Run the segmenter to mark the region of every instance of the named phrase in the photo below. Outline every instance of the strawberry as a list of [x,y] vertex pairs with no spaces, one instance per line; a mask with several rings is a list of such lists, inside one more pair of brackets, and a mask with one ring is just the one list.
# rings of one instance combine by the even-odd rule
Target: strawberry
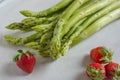
[[113,52],[109,50],[103,46],[98,46],[100,47],[97,47],[91,50],[90,55],[93,60],[98,63],[106,63],[110,62],[112,58]]
[[105,65],[106,73],[106,75],[109,79],[114,80],[120,80],[120,65],[114,62],[110,62],[109,64]]
[[101,80],[105,79],[106,75],[105,69],[104,66],[98,63],[91,63],[93,64],[89,64],[87,67],[87,68],[86,72],[89,77],[93,80]]
[[22,50],[19,50],[17,51],[21,54],[19,54],[14,57],[14,61],[16,62],[16,65],[24,71],[28,73],[32,73],[36,60],[33,54],[28,51],[25,52],[25,54]]

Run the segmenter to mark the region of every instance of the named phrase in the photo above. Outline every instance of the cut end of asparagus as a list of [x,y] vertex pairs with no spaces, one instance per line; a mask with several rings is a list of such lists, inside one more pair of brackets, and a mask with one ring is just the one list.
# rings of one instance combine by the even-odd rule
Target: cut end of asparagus
[[13,37],[15,36],[5,35],[4,38],[8,43],[13,44],[19,44],[21,40],[21,38]]
[[33,12],[28,10],[22,10],[18,12],[22,13],[21,14],[27,17],[31,17]]

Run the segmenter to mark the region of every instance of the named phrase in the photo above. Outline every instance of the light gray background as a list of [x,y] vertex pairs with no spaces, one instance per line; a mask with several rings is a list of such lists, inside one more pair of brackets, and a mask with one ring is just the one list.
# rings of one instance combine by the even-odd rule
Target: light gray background
[[16,50],[18,49],[31,50],[26,48],[25,47],[12,45],[9,44],[4,41],[3,36],[6,34],[15,34],[17,35],[21,33],[23,34],[22,32],[18,31],[12,31],[5,29],[5,26],[12,22],[19,21],[24,18],[21,14],[20,16],[19,10],[26,9],[28,9],[36,11],[45,9],[59,2],[59,0],[8,0],[4,3],[0,4],[0,80],[89,80],[88,77],[86,77],[85,73],[86,65],[92,62],[89,56],[89,52],[91,49],[100,45],[103,45],[113,50],[114,52],[113,61],[120,63],[120,20],[118,20],[112,23],[101,30],[89,38],[85,40],[77,45],[70,49],[67,55],[55,61],[52,61],[51,59],[38,56],[36,52],[32,50],[31,51],[35,52],[35,56],[37,57],[37,62],[34,69],[33,73],[29,75],[26,74],[18,68],[17,68],[15,64],[12,60],[13,56],[17,53]]

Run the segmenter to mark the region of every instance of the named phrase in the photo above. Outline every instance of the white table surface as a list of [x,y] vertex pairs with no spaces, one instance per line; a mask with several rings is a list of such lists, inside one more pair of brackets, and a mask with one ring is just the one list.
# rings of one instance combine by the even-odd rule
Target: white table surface
[[118,20],[112,23],[101,30],[95,34],[77,45],[70,49],[67,55],[55,61],[52,61],[52,60],[48,58],[44,58],[37,55],[37,53],[35,53],[37,58],[37,62],[34,69],[33,73],[29,75],[26,74],[18,68],[12,60],[13,56],[17,53],[16,50],[18,49],[22,49],[27,50],[27,48],[20,46],[11,45],[5,42],[3,38],[4,35],[7,34],[19,34],[23,32],[17,31],[12,31],[5,29],[5,26],[12,22],[19,21],[24,18],[21,14],[20,16],[19,10],[25,9],[36,10],[34,11],[46,9],[60,1],[58,0],[8,0],[6,3],[2,4],[0,4],[0,80],[89,80],[88,77],[86,77],[85,73],[86,65],[91,63],[92,61],[89,56],[89,50],[100,45],[103,45],[113,50],[114,52],[113,61],[120,63],[120,20]]

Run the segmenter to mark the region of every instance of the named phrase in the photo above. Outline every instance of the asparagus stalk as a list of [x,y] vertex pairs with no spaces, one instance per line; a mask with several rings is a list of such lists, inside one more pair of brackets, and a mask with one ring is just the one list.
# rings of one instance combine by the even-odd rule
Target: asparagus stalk
[[[107,15],[103,17],[96,21],[95,22],[94,24],[90,25],[90,27],[89,27],[85,30],[82,32],[80,36],[84,38],[85,38],[90,35],[99,30],[103,27],[109,23],[110,23],[115,20],[119,18],[120,18],[120,8],[117,9],[113,11]],[[99,25],[98,26],[98,24],[99,24]],[[89,33],[88,34],[88,32],[89,32]]]
[[40,42],[31,42],[26,44],[25,46],[26,46],[33,49],[38,50],[38,51],[41,56],[46,56],[44,55],[49,56],[51,55],[49,55],[50,53],[50,41],[52,37],[53,33],[53,30],[52,30],[50,31],[49,31],[42,35],[40,39]]
[[[42,52],[43,50],[43,52],[47,50],[49,50],[50,47],[48,46],[50,45],[43,47],[42,48],[39,42],[36,42],[32,41],[34,42],[30,42],[24,45],[26,46],[26,47],[34,49]],[[50,52],[49,51],[49,53],[50,53]]]
[[37,50],[39,50],[41,47],[39,43],[40,42],[30,42],[24,45],[29,48],[31,48]]
[[26,46],[33,49],[37,50],[40,55],[43,56],[50,56],[50,54],[49,47],[50,49],[49,45],[43,48],[44,47],[40,47],[42,46],[38,43],[40,42],[31,42],[29,43],[28,43],[24,46]]
[[25,25],[30,24],[35,25],[35,23],[39,24],[40,23],[47,22],[45,23],[51,22],[57,19],[60,15],[59,14],[49,17],[36,18],[34,17],[27,18],[23,20],[22,19],[22,23],[27,24]]
[[96,12],[103,8],[107,6],[115,1],[119,1],[117,0],[100,0],[96,2],[95,1],[94,5],[89,5],[91,6],[86,7],[83,9],[79,11],[80,12],[71,17],[67,23],[66,22],[66,26],[65,24],[62,31],[61,37],[65,35],[71,28],[75,23],[76,25],[76,21],[77,22],[81,19]]
[[60,50],[61,40],[64,35],[70,30],[72,26],[76,24],[79,20],[87,16],[92,14],[105,7],[115,1],[116,0],[102,0],[95,2],[94,5],[90,5],[90,6],[83,8],[85,9],[79,10],[81,11],[77,13],[69,19],[63,27],[61,31],[61,28],[55,28],[55,32],[54,30],[55,34],[53,37],[51,47],[52,51],[51,56],[54,58],[58,58],[61,54],[60,55]]
[[30,17],[40,17],[47,16],[56,12],[64,8],[70,4],[73,0],[63,0],[54,6],[50,8],[49,8],[46,10],[41,11],[37,12],[33,12],[28,10],[23,10],[19,12],[25,16]]
[[13,44],[23,45],[29,42],[34,41],[39,38],[40,38],[43,33],[36,33],[34,34],[24,38],[16,37],[9,35],[5,35],[4,38],[8,43]]
[[93,5],[94,3],[98,1],[99,0],[89,0],[89,1],[82,5],[79,9],[74,12],[72,16],[75,14],[76,14],[81,10],[82,10],[86,7]]
[[33,25],[34,26],[39,25],[46,23],[49,23],[53,21],[58,20],[56,19],[60,16],[58,15],[53,16],[48,18],[47,17],[41,18],[35,18],[33,17],[27,18],[21,21],[20,23],[16,22],[11,24],[5,27],[8,29],[14,30],[18,30],[18,29],[22,31],[28,31],[32,30]]
[[[50,43],[51,37],[52,39],[53,30],[50,31],[46,32],[45,34],[41,36],[40,43],[36,42],[31,42],[26,44],[25,46],[29,47],[30,48],[37,50],[39,50],[39,54],[42,56],[51,56],[49,55],[50,51],[49,49],[51,48],[47,46],[50,46],[49,41]],[[78,23],[78,24],[82,23],[86,18],[82,20]]]
[[[46,49],[45,45],[46,46],[50,46],[49,42],[50,42],[53,32],[48,32],[46,33],[41,37],[40,41],[40,45],[41,47],[45,47],[44,49],[46,50],[44,51],[45,50],[40,51],[39,49],[39,53],[41,56],[45,56],[43,55],[47,56],[51,56],[49,55],[50,51],[49,53],[50,50],[48,48]],[[34,49],[35,47],[36,49],[36,43],[34,47],[33,44],[33,42],[32,44],[27,45],[30,46],[30,48]],[[83,19],[76,24],[76,26],[81,24],[85,19],[86,21],[86,18]],[[75,29],[75,28],[74,27],[74,29]],[[31,47],[31,46],[32,46],[33,47]],[[38,47],[38,46],[37,45],[37,47]]]
[[13,44],[22,44],[22,41],[21,43],[22,39],[23,38],[20,38],[8,35],[5,35],[4,38],[8,43]]
[[81,20],[76,24],[74,25],[76,26],[72,27],[72,29],[65,35],[63,39],[66,39],[64,40],[68,39],[78,26],[79,26],[88,18],[86,17]]
[[39,55],[43,56],[44,57],[49,57],[50,56],[50,52],[47,50],[43,51],[45,52],[41,51],[38,51]]
[[40,45],[43,47],[50,45],[50,43],[53,33],[53,31],[50,31],[48,32],[43,35],[42,36],[40,40]]
[[38,42],[31,42],[29,43],[28,43],[24,46],[26,46],[33,49],[37,50],[39,54],[40,55],[44,57],[46,56],[49,57],[50,55],[49,49],[45,47],[46,48],[42,48]]
[[[81,34],[81,30],[82,31],[95,21],[101,17],[116,9],[119,8],[120,8],[120,0],[119,1],[115,1],[115,2],[109,5],[96,13],[88,18],[83,24],[79,26],[74,27],[72,27],[76,29],[76,27],[80,27],[79,31]],[[72,32],[74,34],[71,30],[73,29],[71,29],[67,34],[66,33],[65,39],[68,39],[70,35],[69,34],[70,31],[72,35]]]
[[[97,19],[105,15],[111,11],[116,9],[119,8],[120,8],[120,1],[117,1],[115,2],[112,4],[111,4],[97,13],[92,16],[87,20],[86,20],[82,26],[80,26],[78,30],[80,31],[76,34],[74,32],[73,35],[74,33],[73,39],[71,36],[70,38],[72,39],[68,39],[68,43],[67,41],[63,46],[61,50],[63,51],[61,51],[62,55],[66,55],[65,54],[69,48],[72,42],[72,41],[75,37],[76,36],[77,38],[77,34],[78,36],[81,32],[83,30],[89,25]],[[92,27],[91,29],[93,29]],[[77,31],[76,30],[76,32],[77,32]]]
[[82,5],[89,0],[74,0],[72,4],[63,12],[63,16],[61,17],[56,25],[56,26],[54,30],[53,37],[51,41],[51,49],[50,47],[51,51],[51,54],[50,52],[51,57],[55,59],[55,58],[59,57],[58,52],[59,54],[61,44],[60,40],[60,36],[58,36],[62,34],[61,33],[63,26],[75,11]]
[[51,29],[54,28],[53,25],[54,27],[57,22],[57,21],[58,20],[54,21],[48,24],[37,25],[37,26],[32,27],[33,30],[37,32],[44,32],[42,31],[46,32]]
[[8,29],[14,30],[18,29],[24,25],[24,24],[16,22],[12,23],[5,27]]
[[[45,33],[42,37],[41,37],[39,46],[38,45],[36,46],[37,45],[33,43],[26,45],[30,47],[28,48],[30,48],[34,49],[39,47],[39,49],[37,50],[39,50],[39,54],[42,56],[50,56],[50,53],[49,55],[50,52],[49,53],[50,50],[49,51],[50,47],[46,49],[45,45],[46,46],[50,46],[50,44],[49,43],[52,37],[53,32],[52,31],[50,32]],[[76,24],[77,25],[79,25],[85,20],[87,19],[85,18],[83,19]],[[40,46],[43,47],[44,47],[45,50],[40,51],[42,50],[40,50]],[[75,29],[75,28],[74,27],[74,29]],[[34,45],[34,46],[33,47],[33,45]]]
[[80,35],[75,38],[77,39],[74,39],[74,42],[73,40],[71,46],[73,46],[79,42],[85,39],[90,36],[96,32],[101,29],[108,24],[114,21],[115,20],[119,19],[120,17],[120,8],[117,9],[109,13],[96,21],[92,24],[86,29],[82,31],[82,33],[78,34]]
[[87,27],[88,26],[93,22],[103,16],[114,10],[118,8],[120,8],[120,0],[118,0],[114,2],[101,10],[88,18],[84,23],[82,26],[85,26],[81,28],[83,28],[82,31],[85,27],[86,26]]

